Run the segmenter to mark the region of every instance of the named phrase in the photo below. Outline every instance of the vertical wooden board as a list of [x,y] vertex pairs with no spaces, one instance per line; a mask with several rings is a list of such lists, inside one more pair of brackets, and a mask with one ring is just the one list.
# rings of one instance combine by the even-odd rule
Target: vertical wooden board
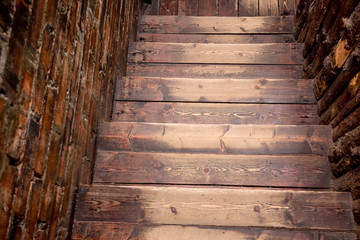
[[198,11],[198,15],[201,16],[218,16],[218,0],[199,0]]
[[193,16],[197,16],[198,12],[198,0],[179,0],[178,7],[178,15]]
[[159,4],[160,0],[152,0],[152,2],[150,7],[147,11],[146,9],[145,15],[158,15],[159,13]]
[[219,16],[238,16],[238,0],[219,0]]
[[295,14],[295,0],[279,0],[279,10],[280,15],[284,15]]
[[239,16],[257,16],[259,15],[258,2],[259,1],[247,0],[238,0],[239,2],[238,6],[239,10]]
[[278,0],[259,0],[259,15],[262,16],[278,16],[279,14],[279,4]]
[[178,1],[176,0],[159,0],[160,2],[159,11],[159,15],[177,15],[178,11]]

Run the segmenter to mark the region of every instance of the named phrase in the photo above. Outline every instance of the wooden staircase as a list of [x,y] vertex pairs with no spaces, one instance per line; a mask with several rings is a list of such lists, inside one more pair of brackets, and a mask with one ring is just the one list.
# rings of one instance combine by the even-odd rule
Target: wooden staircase
[[93,186],[82,186],[79,192],[74,227],[73,239],[292,239],[355,239],[356,226],[352,213],[352,201],[349,193],[332,192],[332,177],[326,155],[331,139],[331,127],[318,125],[315,100],[312,91],[312,79],[302,79],[302,45],[293,41],[293,17],[202,17],[142,16],[139,23],[137,42],[132,43],[129,50],[127,77],[118,80],[114,106],[113,121],[102,123],[99,130],[97,160]]

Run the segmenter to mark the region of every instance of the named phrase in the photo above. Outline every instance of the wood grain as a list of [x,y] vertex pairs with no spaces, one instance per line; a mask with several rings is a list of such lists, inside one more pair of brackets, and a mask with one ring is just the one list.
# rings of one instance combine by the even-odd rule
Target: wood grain
[[195,226],[182,226],[152,225],[154,226],[144,225],[123,224],[100,222],[86,221],[84,222],[76,222],[74,232],[73,239],[79,239],[86,240],[95,239],[118,240],[135,240],[139,239],[144,240],[161,240],[165,239],[180,240],[186,239],[191,240],[207,239],[208,240],[220,240],[248,239],[255,240],[270,239],[274,240],[295,239],[302,239],[306,240],[315,239],[321,239],[356,240],[356,233],[336,232],[310,231],[299,231],[280,229],[257,229],[215,227]]
[[99,151],[97,155],[96,171],[94,178],[94,183],[151,183],[174,184],[200,184],[223,185],[254,186],[289,187],[326,188],[330,188],[332,185],[330,168],[326,157],[313,155],[305,156],[275,155],[257,155],[253,156],[245,155],[184,154],[162,153],[149,153],[113,152]]
[[259,6],[258,1],[248,0],[238,0],[239,4],[239,16],[257,16],[259,15],[259,11],[258,6]]
[[219,16],[238,16],[238,0],[218,0],[219,2]]
[[178,15],[183,16],[181,15],[190,16],[197,16],[198,8],[198,0],[179,0],[178,6]]
[[115,186],[93,185],[89,191],[80,190],[78,209],[75,219],[79,221],[101,221],[125,223],[138,223],[182,225],[228,226],[245,227],[267,227],[293,229],[311,229],[339,231],[356,231],[357,226],[353,220],[351,195],[344,193],[320,191],[314,192],[310,191],[266,190],[226,188],[171,187],[143,186]]
[[279,14],[279,4],[278,0],[259,0],[259,15],[262,16],[278,16]]
[[130,43],[128,61],[138,63],[146,62],[153,63],[210,63],[233,64],[285,64],[289,65],[294,64],[303,64],[303,58],[301,54],[302,50],[302,45],[297,43],[257,44],[213,44],[209,43],[205,44],[201,43],[172,43],[146,42],[136,43]]
[[122,102],[115,102],[113,117],[113,121],[138,122],[184,123],[201,124],[251,124],[270,125],[274,124],[281,125],[295,125],[318,124],[318,119],[315,105],[289,105],[283,104],[279,105],[265,104],[233,104],[191,103],[137,102]]
[[159,15],[177,15],[178,11],[178,0],[158,0],[160,1],[159,10]]
[[195,34],[162,34],[142,33],[137,34],[137,40],[140,42],[164,42],[187,43],[211,43],[234,44],[261,43],[291,43],[295,42],[293,35],[289,34],[267,35],[256,35],[252,34],[248,35],[217,35]]
[[288,14],[294,15],[296,10],[295,1],[296,0],[279,0],[279,14],[282,15],[290,15]]
[[292,16],[280,17],[218,17],[195,17],[173,16],[152,16],[149,15],[145,16],[141,16],[139,20],[139,25],[138,32],[159,33],[183,33],[187,34],[191,33],[198,34],[205,34],[203,33],[212,34],[258,34],[264,33],[273,34],[292,34],[294,28]]
[[218,0],[199,0],[198,5],[198,15],[201,16],[217,16],[219,15],[218,4]]
[[115,97],[116,100],[164,101],[181,101],[202,102],[257,103],[294,103],[317,104],[312,91],[312,81],[307,79],[213,79],[189,78],[170,78],[126,77],[118,81]]
[[300,79],[303,73],[302,65],[241,65],[207,64],[149,64],[151,63],[143,64],[138,64],[128,63],[127,68],[127,76],[159,77],[198,78],[212,79],[213,78],[233,78],[242,79],[249,78],[254,79],[254,78],[277,79]]
[[286,126],[282,125],[239,125],[209,124],[175,124],[153,123],[139,123],[111,122],[101,124],[99,130],[99,149],[106,150],[122,150],[139,152],[146,151],[198,153],[263,154],[326,154],[328,146],[331,141],[331,131],[329,126],[314,126],[308,125],[296,126],[290,125]]

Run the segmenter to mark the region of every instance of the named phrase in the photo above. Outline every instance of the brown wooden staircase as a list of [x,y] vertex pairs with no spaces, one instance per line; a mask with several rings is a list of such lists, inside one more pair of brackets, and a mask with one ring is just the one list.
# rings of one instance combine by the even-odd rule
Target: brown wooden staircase
[[97,159],[93,186],[82,186],[79,193],[75,221],[73,239],[350,239],[355,239],[356,226],[352,213],[351,194],[332,192],[332,178],[326,156],[331,137],[331,127],[318,125],[315,100],[312,91],[312,79],[302,79],[302,45],[293,42],[293,17],[202,17],[142,16],[139,23],[138,41],[131,44],[129,51],[127,77],[118,80],[114,108],[113,121],[102,123],[99,132]]

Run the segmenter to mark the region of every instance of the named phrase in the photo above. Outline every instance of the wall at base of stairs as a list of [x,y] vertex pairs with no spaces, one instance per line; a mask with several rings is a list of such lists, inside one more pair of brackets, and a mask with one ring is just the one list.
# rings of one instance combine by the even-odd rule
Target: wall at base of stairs
[[336,189],[342,191],[351,191],[354,201],[354,209],[356,221],[360,224],[360,44],[360,4],[358,0],[351,0],[347,1],[337,0],[316,1],[312,0],[301,0],[296,13],[296,30],[295,35],[299,42],[305,42],[303,53],[306,59],[304,67],[305,73],[305,78],[314,78],[314,90],[318,103],[318,112],[322,124],[330,124],[333,128],[333,138],[334,144],[330,147],[329,156],[333,174],[336,178],[335,185]]
[[47,0],[1,0],[0,5],[0,192],[0,239],[31,239],[35,236],[39,239],[65,239],[69,233],[74,195],[79,184],[91,182],[94,160],[93,156],[96,131],[99,121],[107,121],[111,117],[115,78],[125,73],[125,68],[129,37],[133,39],[136,31],[136,17],[142,9],[142,0],[101,0],[97,1],[81,0],[67,0],[63,1]]

